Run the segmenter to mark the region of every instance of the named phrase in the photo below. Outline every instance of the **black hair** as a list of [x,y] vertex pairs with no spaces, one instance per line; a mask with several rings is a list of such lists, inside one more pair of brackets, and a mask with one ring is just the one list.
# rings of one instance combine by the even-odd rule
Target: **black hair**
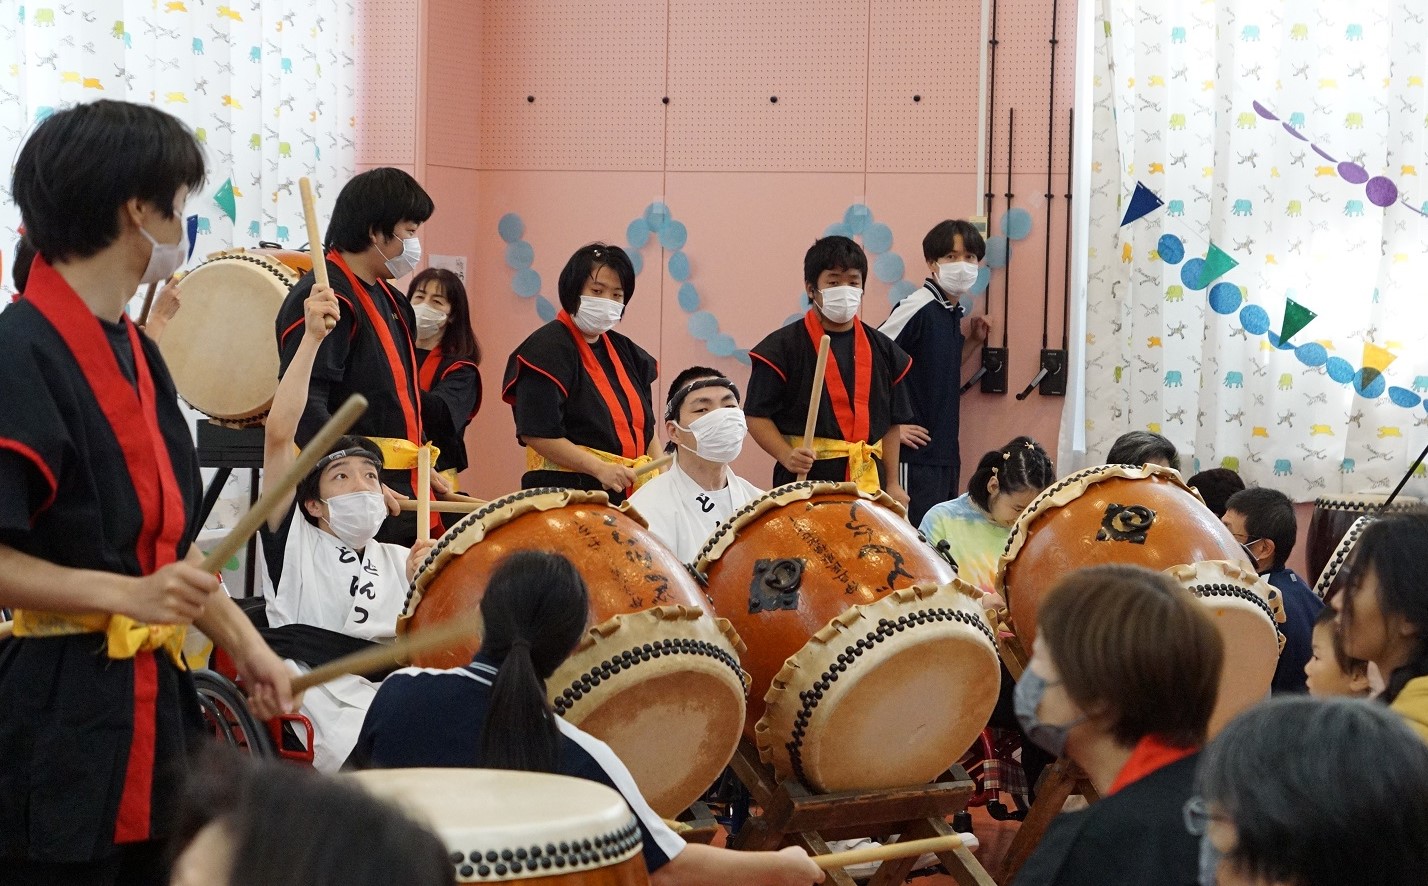
[[1231,495],[1246,488],[1243,479],[1234,471],[1227,468],[1214,468],[1195,474],[1186,483],[1197,490],[1207,506],[1217,517],[1222,518],[1226,510],[1226,503]]
[[925,262],[933,262],[952,252],[955,238],[960,236],[965,250],[975,255],[979,261],[985,258],[985,242],[980,232],[971,222],[964,220],[944,220],[933,227],[923,238],[922,247]]
[[1122,464],[1141,467],[1152,459],[1160,458],[1166,460],[1171,468],[1178,470],[1180,465],[1178,454],[1174,444],[1160,434],[1146,431],[1129,431],[1119,437],[1113,444],[1107,456],[1107,464]]
[[[318,520],[309,513],[305,506],[309,502],[320,499],[320,479],[324,465],[309,472],[295,487],[295,499],[298,510],[308,522],[314,526],[318,525]],[[335,442],[326,455],[348,449],[359,448],[373,454],[380,471],[383,462],[383,456],[379,447],[372,441],[366,437],[354,435],[344,435]]]
[[468,359],[479,365],[481,358],[479,343],[473,331],[470,319],[470,310],[466,290],[460,277],[449,269],[428,267],[414,276],[408,290],[409,302],[423,284],[434,280],[442,285],[444,295],[450,307],[450,312],[441,339],[441,347],[444,354],[453,358]]
[[1407,663],[1384,675],[1387,685],[1378,700],[1390,705],[1407,683],[1414,678],[1428,675],[1428,586],[1424,582],[1422,574],[1424,552],[1428,550],[1428,509],[1416,509],[1372,520],[1361,534],[1343,569],[1350,577],[1345,589],[1346,598],[1340,607],[1341,622],[1347,635],[1352,636],[1352,597],[1361,592],[1364,573],[1371,569],[1377,578],[1380,610],[1383,616],[1398,615],[1416,628],[1415,650]]
[[999,490],[1003,493],[1014,493],[1030,489],[1040,491],[1051,485],[1055,478],[1054,466],[1047,452],[1029,436],[1018,436],[1001,448],[984,454],[968,483],[968,493],[974,503],[985,512],[990,510],[989,482],[994,476],[998,478]]
[[804,281],[808,289],[817,290],[819,277],[825,270],[858,270],[866,283],[868,273],[868,265],[866,255],[862,247],[853,240],[847,237],[834,235],[818,239],[806,252],[804,260]]
[[1245,516],[1245,530],[1250,539],[1269,539],[1275,546],[1272,568],[1276,570],[1283,568],[1295,545],[1297,532],[1297,522],[1292,501],[1284,494],[1276,490],[1265,488],[1248,488],[1235,493],[1226,501],[1226,511],[1233,511]]
[[454,883],[454,869],[442,840],[394,806],[367,793],[355,781],[322,775],[311,769],[273,761],[258,761],[228,749],[212,748],[199,755],[181,805],[178,829],[171,846],[179,852],[207,825],[218,822],[234,846],[232,868],[224,883],[293,886],[328,883],[374,886],[400,882],[412,886],[447,886]]
[[665,420],[677,420],[678,414],[685,399],[696,390],[709,386],[722,386],[731,391],[738,402],[742,402],[741,394],[737,386],[720,371],[708,367],[696,366],[681,371],[673,380],[667,395],[665,414]]
[[624,305],[627,309],[635,290],[635,272],[631,260],[623,249],[600,242],[594,242],[578,249],[569,259],[559,275],[557,285],[559,301],[563,309],[573,318],[579,310],[581,295],[586,284],[597,272],[600,267],[609,267],[619,279],[624,295]]
[[1340,671],[1351,676],[1367,676],[1367,661],[1349,656],[1344,647],[1342,634],[1338,622],[1338,614],[1334,607],[1326,605],[1321,608],[1314,622],[1314,628],[1327,625],[1331,632],[1333,654]]
[[333,208],[324,243],[326,247],[350,253],[360,253],[372,245],[374,235],[392,237],[398,224],[404,221],[422,224],[434,214],[435,207],[431,197],[411,175],[401,170],[389,167],[382,167],[358,174],[346,183],[339,194]]
[[562,555],[541,551],[519,551],[504,558],[493,571],[480,605],[485,628],[479,653],[497,663],[498,669],[481,741],[481,755],[484,767],[556,773],[559,761],[560,733],[546,693],[546,681],[572,652],[587,624],[589,605],[586,584],[572,563]]
[[175,217],[173,200],[180,188],[198,189],[205,181],[205,163],[200,145],[191,131],[175,117],[151,106],[111,100],[101,100],[61,110],[40,123],[19,151],[12,178],[12,194],[21,211],[26,238],[49,263],[90,257],[112,244],[120,234],[119,211],[129,199],[137,199],[153,205],[166,220]]
[[1237,833],[1236,847],[1226,856],[1225,862],[1253,881],[1313,886],[1406,886],[1423,882],[1428,857],[1428,746],[1411,731],[1401,716],[1367,700],[1310,697],[1279,696],[1259,704],[1231,721],[1200,755],[1195,788],[1201,798],[1229,818]]
[[36,251],[23,234],[17,241],[12,262],[12,278],[14,287],[17,293],[23,293],[25,288]]

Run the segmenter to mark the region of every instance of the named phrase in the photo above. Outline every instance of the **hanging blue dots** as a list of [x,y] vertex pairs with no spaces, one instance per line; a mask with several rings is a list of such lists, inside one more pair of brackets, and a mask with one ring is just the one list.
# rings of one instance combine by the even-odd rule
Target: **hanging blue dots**
[[663,202],[656,201],[651,203],[646,209],[643,214],[643,218],[647,225],[652,230],[658,230],[670,216],[668,208]]
[[1157,251],[1162,261],[1170,265],[1177,265],[1183,260],[1185,253],[1183,241],[1178,237],[1172,234],[1165,234],[1160,237],[1157,246]]
[[1210,307],[1218,313],[1227,315],[1237,311],[1242,301],[1242,295],[1238,286],[1227,282],[1222,282],[1214,285],[1210,290],[1208,299]]
[[990,283],[991,271],[989,267],[985,265],[979,268],[977,279],[969,291],[974,295],[980,295],[986,291]]
[[549,322],[555,319],[557,312],[556,306],[543,296],[538,296],[536,300],[536,305],[538,317],[544,322]]
[[626,235],[627,241],[632,248],[637,249],[643,248],[651,235],[650,225],[642,217],[633,220],[627,227]]
[[1265,334],[1268,330],[1271,322],[1268,312],[1262,307],[1255,305],[1246,305],[1240,312],[1240,323],[1250,333],[1256,335]]
[[505,251],[505,261],[508,267],[514,270],[518,270],[530,267],[534,259],[534,250],[530,243],[523,240],[519,240],[508,244]]
[[1423,398],[1414,391],[1398,386],[1390,386],[1387,391],[1390,401],[1396,405],[1405,408],[1415,408],[1423,402]]
[[1382,396],[1387,386],[1386,380],[1380,371],[1366,368],[1358,371],[1353,375],[1354,390],[1366,399],[1375,399]]
[[733,356],[738,362],[746,366],[751,365],[751,358],[749,354],[749,349],[736,349]]
[[1349,383],[1355,376],[1354,367],[1345,359],[1338,357],[1329,357],[1325,364],[1326,371],[1333,380],[1341,384]]
[[637,277],[643,269],[643,255],[637,250],[629,248],[622,248],[631,263],[633,272]]
[[918,290],[920,287],[912,281],[902,279],[893,283],[889,290],[889,299],[891,303],[896,304],[900,302],[905,298]]
[[699,309],[700,303],[700,297],[694,284],[689,282],[685,282],[679,287],[677,297],[680,308],[687,313],[691,313]]
[[1324,366],[1328,359],[1327,349],[1317,342],[1309,342],[1295,347],[1295,356],[1305,365],[1311,367]]
[[688,280],[691,270],[689,258],[682,250],[672,253],[668,261],[668,267],[671,278],[679,282],[684,282]]
[[505,242],[512,243],[521,239],[524,234],[525,226],[521,216],[515,213],[506,213],[498,222],[498,233]]
[[862,234],[872,219],[872,212],[865,204],[853,204],[845,212],[843,222],[853,234]]
[[684,224],[671,218],[659,227],[659,240],[662,247],[669,250],[675,250],[682,249],[687,240],[687,230]]
[[520,270],[512,277],[511,285],[516,294],[523,298],[529,298],[538,295],[541,287],[541,278],[539,273],[528,267]]
[[1010,239],[1018,241],[1024,239],[1032,232],[1032,217],[1029,211],[1023,208],[1013,208],[1004,214],[1001,221],[1001,229],[1003,234]]
[[988,268],[1002,268],[1006,266],[1008,253],[1008,239],[999,235],[986,239],[985,263]]
[[824,237],[838,236],[853,238],[855,234],[851,227],[843,222],[837,222],[825,227],[823,234]]
[[725,333],[720,332],[709,338],[706,345],[711,354],[718,357],[728,357],[733,355],[738,348],[733,337]]
[[687,321],[687,327],[690,334],[701,341],[707,341],[713,336],[719,333],[719,323],[717,318],[711,313],[702,310],[692,314]]
[[905,267],[903,259],[897,254],[893,252],[886,252],[875,259],[873,265],[873,271],[878,280],[890,284],[901,280],[904,274]]
[[1181,280],[1185,287],[1193,291],[1199,291],[1206,288],[1209,282],[1202,280],[1205,263],[1204,259],[1194,258],[1185,262],[1181,269]]
[[871,253],[880,254],[889,250],[893,242],[893,235],[889,226],[880,222],[873,222],[867,226],[862,235],[865,248]]

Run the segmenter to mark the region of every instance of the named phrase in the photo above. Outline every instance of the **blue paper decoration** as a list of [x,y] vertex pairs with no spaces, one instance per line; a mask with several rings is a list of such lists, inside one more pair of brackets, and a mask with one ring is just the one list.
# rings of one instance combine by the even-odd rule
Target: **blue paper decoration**
[[498,222],[498,233],[505,242],[512,243],[521,239],[525,230],[525,226],[521,216],[515,213],[506,213]]
[[1004,214],[1001,221],[1001,229],[1003,234],[1011,240],[1018,241],[1024,239],[1032,232],[1032,217],[1029,211],[1023,208],[1013,208]]
[[529,243],[523,240],[518,240],[508,244],[505,250],[505,263],[514,270],[518,270],[530,267],[534,259],[534,249]]
[[668,269],[671,277],[678,282],[688,281],[691,271],[688,255],[682,251],[675,251],[668,260]]
[[876,277],[882,282],[891,284],[901,280],[904,274],[905,266],[902,258],[894,252],[886,252],[874,259],[873,270]]
[[1007,265],[1008,245],[1008,238],[1001,236],[992,236],[985,241],[986,248],[985,257],[986,266],[992,268],[1003,268]]

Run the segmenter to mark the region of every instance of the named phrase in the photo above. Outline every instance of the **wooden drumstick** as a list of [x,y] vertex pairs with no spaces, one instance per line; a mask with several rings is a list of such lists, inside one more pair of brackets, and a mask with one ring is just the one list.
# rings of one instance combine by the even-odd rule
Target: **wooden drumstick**
[[288,471],[265,489],[259,498],[233,529],[204,558],[201,569],[209,573],[218,573],[224,565],[249,539],[267,519],[279,499],[286,497],[366,410],[369,401],[359,394],[352,394],[301,451]]
[[[827,362],[831,345],[831,338],[826,334],[821,337],[818,348],[815,370],[802,443],[802,448],[811,449],[819,412]],[[801,482],[807,479],[807,471],[798,475],[797,480]]]
[[417,450],[417,542],[429,542],[431,538],[431,487],[430,476],[431,470],[430,445],[423,445]]
[[964,845],[961,836],[953,834],[932,838],[894,843],[815,856],[810,859],[823,870],[842,868],[855,864],[886,861],[899,858],[916,857],[929,852],[940,852],[954,850]]
[[[299,186],[313,267],[315,285],[325,287],[329,286],[329,281],[316,214],[315,200],[310,179],[304,176],[299,179]],[[330,331],[335,325],[335,320],[327,317],[326,326]]]
[[675,457],[671,454],[667,454],[642,465],[634,470],[635,477],[640,477],[652,472],[663,470],[671,465]]
[[480,631],[481,619],[479,610],[473,610],[429,628],[408,635],[388,644],[383,644],[336,659],[292,679],[292,693],[298,693],[348,674],[366,674],[403,664],[418,654],[446,649],[468,640]]
[[152,306],[158,287],[158,283],[150,283],[147,287],[140,313],[135,325],[142,327],[146,326]]

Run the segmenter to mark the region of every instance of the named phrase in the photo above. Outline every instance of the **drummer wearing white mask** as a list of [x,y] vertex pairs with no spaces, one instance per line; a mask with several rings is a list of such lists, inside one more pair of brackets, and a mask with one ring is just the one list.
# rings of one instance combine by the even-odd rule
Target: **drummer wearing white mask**
[[693,562],[698,552],[715,529],[748,503],[764,492],[735,474],[729,465],[739,456],[748,431],[736,385],[717,371],[706,367],[692,367],[681,372],[674,380],[666,405],[665,428],[676,461],[671,469],[640,487],[629,501],[647,521],[650,528],[683,562]]

